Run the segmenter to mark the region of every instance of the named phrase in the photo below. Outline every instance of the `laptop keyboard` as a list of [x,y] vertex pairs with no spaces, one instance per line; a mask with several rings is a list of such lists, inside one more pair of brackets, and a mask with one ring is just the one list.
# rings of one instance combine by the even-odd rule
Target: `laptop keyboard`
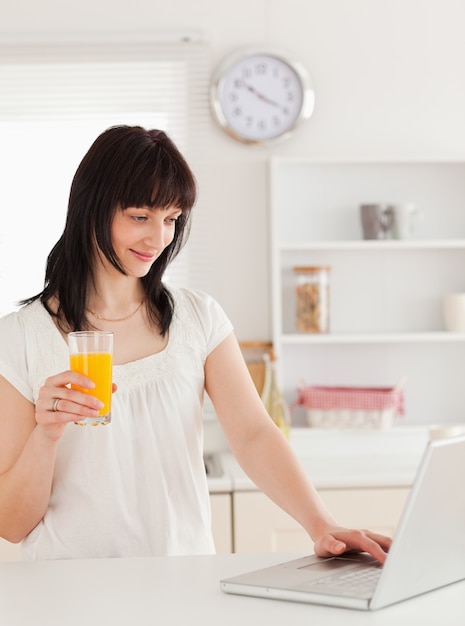
[[323,593],[327,590],[333,593],[338,592],[343,595],[358,596],[365,596],[374,592],[383,567],[371,567],[364,569],[354,569],[344,572],[341,571],[306,583],[304,585],[306,589]]

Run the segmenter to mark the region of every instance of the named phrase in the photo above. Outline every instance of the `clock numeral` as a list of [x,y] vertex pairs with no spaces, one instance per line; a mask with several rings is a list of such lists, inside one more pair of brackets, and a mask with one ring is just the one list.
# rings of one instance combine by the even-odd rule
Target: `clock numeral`
[[237,102],[237,101],[239,98],[238,94],[234,92],[230,92],[228,95],[229,100],[232,102]]
[[234,87],[234,88],[239,89],[243,87],[243,80],[240,78],[236,78],[233,83]]
[[243,78],[250,78],[252,75],[252,70],[248,67],[243,67],[242,70],[242,74]]
[[263,63],[258,63],[255,68],[255,73],[258,75],[263,75],[267,73],[267,64],[262,62]]
[[263,131],[266,130],[267,126],[266,121],[264,119],[260,119],[262,120],[259,120],[257,125],[259,129]]
[[249,115],[245,117],[245,122],[248,127],[252,126],[253,122],[253,117]]
[[278,117],[274,116],[273,116],[272,120],[273,126],[277,128],[281,126],[281,121]]
[[290,90],[287,94],[287,101],[290,102],[294,102],[295,98],[295,94],[292,92]]
[[235,116],[240,117],[242,114],[242,108],[239,106],[237,106],[233,108],[232,111]]

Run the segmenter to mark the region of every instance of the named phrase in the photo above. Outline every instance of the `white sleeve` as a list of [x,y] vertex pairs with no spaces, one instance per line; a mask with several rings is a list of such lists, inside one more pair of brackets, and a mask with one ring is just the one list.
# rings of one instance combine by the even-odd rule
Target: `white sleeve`
[[220,304],[211,296],[199,290],[191,290],[183,289],[182,291],[187,301],[190,305],[200,324],[204,337],[206,353],[207,357],[233,330],[233,326]]
[[12,313],[0,318],[0,374],[24,396],[28,400],[33,402],[33,398],[32,385],[30,380],[28,364],[28,353],[25,329],[18,313]]

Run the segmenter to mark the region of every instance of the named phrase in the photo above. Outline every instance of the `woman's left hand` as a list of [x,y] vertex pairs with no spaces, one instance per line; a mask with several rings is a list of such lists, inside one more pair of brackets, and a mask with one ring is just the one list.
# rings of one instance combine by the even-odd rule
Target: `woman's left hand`
[[347,552],[366,552],[370,554],[381,563],[384,563],[389,549],[392,542],[391,538],[366,530],[356,530],[339,527],[334,527],[329,529],[314,542],[314,549],[316,554],[322,557],[337,556]]

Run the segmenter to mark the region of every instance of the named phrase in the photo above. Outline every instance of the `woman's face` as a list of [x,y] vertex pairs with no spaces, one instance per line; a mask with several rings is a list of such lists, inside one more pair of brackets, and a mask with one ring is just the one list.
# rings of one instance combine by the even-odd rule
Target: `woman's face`
[[157,209],[146,207],[139,208],[130,207],[123,210],[117,210],[114,217],[111,228],[112,245],[121,264],[129,276],[140,278],[148,273],[152,265],[165,249],[173,240],[175,233],[176,220],[183,213],[179,208]]

